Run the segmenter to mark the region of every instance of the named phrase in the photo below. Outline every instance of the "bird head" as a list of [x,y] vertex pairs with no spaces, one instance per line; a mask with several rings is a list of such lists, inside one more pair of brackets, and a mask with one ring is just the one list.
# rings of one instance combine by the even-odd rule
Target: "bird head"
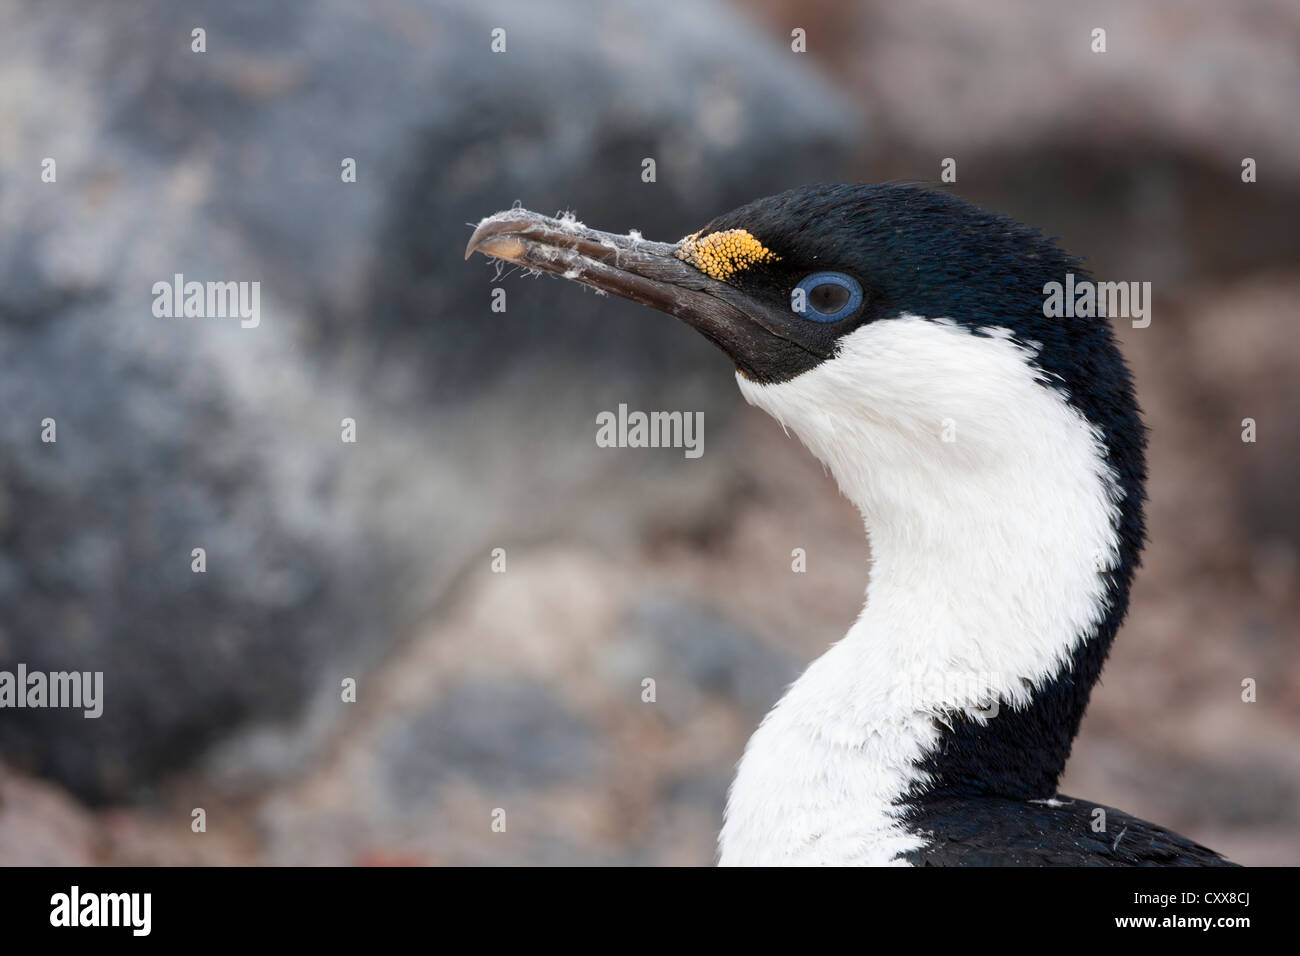
[[945,193],[908,185],[829,184],[794,188],[724,213],[676,244],[596,231],[570,218],[557,219],[522,210],[505,211],[482,221],[469,241],[465,257],[476,251],[541,272],[553,273],[677,316],[719,347],[735,363],[743,394],[799,433],[822,459],[833,453],[823,433],[870,421],[901,431],[931,432],[951,418],[963,432],[958,451],[992,453],[999,429],[1022,427],[1015,405],[1023,397],[1005,382],[1007,362],[1017,362],[1044,387],[1056,389],[1100,433],[1121,477],[1141,481],[1141,434],[1131,382],[1106,319],[1061,319],[1044,315],[1045,284],[1085,275],[1079,263],[1036,230]]

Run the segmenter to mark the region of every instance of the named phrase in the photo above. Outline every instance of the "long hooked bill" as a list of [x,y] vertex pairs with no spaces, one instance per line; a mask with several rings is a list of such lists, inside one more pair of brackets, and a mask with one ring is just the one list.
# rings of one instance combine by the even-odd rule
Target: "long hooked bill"
[[670,314],[689,324],[727,353],[743,374],[756,377],[756,371],[777,354],[792,349],[807,350],[787,338],[776,315],[768,316],[769,307],[710,277],[676,256],[682,243],[669,244],[594,230],[570,218],[558,219],[518,208],[488,217],[477,226],[466,247],[465,258],[476,252],[533,270],[554,274]]

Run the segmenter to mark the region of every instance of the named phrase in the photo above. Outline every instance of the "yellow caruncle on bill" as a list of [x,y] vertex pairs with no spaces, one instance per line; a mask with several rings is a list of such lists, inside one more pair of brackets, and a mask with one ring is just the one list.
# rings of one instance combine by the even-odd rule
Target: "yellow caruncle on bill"
[[709,234],[700,239],[698,232],[685,238],[675,255],[712,278],[721,281],[725,281],[755,264],[779,261],[779,257],[766,248],[754,236],[744,229],[730,229]]

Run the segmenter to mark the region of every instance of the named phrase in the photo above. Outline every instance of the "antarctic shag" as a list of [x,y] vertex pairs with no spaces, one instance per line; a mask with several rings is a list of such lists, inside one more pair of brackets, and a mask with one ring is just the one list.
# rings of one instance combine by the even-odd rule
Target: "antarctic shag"
[[1087,277],[1079,263],[1036,230],[948,195],[912,186],[854,184],[801,187],[727,212],[675,245],[594,231],[576,222],[513,209],[481,221],[466,248],[531,269],[556,274],[674,315],[695,328],[733,359],[744,398],[773,415],[823,462],[864,517],[874,559],[864,610],[850,629],[791,686],[750,739],[729,794],[719,844],[721,864],[1224,865],[1217,852],[1116,810],[1057,794],[1057,784],[1095,682],[1124,613],[1144,537],[1145,435],[1130,376],[1106,318],[1047,318],[1047,284]]

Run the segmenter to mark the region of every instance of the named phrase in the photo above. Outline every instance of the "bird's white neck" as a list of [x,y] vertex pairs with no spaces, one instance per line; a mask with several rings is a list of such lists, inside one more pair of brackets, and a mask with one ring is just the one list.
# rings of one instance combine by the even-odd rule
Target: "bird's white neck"
[[738,377],[743,394],[797,435],[824,464],[863,514],[874,559],[864,611],[845,637],[808,668],[765,719],[749,743],[730,793],[720,841],[721,864],[888,864],[922,844],[898,819],[897,800],[924,780],[918,764],[940,741],[940,716],[963,710],[978,720],[996,719],[998,708],[1024,706],[1096,628],[1106,609],[1105,575],[1118,561],[1118,488],[1097,432],[1058,391],[1043,384],[1031,351],[998,328],[976,332],[949,322],[908,316],[868,324],[841,339],[836,356],[788,382],[763,386]]

